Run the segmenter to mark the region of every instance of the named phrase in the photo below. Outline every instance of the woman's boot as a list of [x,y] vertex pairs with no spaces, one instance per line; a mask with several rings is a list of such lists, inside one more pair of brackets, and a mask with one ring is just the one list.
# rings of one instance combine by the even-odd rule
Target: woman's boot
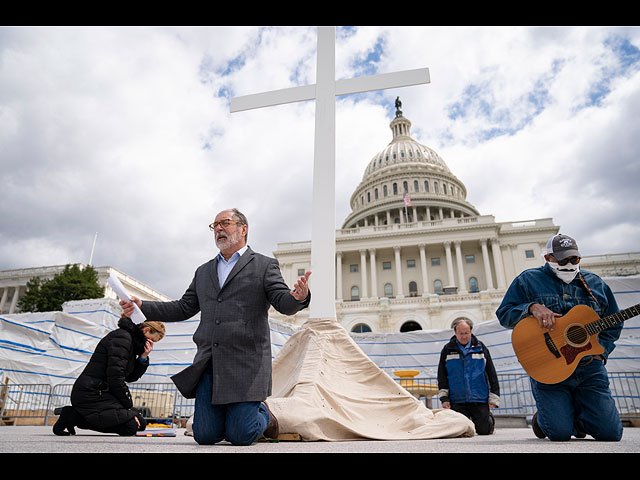
[[75,435],[76,433],[74,428],[75,424],[74,420],[76,416],[74,410],[72,406],[66,406],[61,409],[54,410],[54,413],[61,413],[57,421],[53,427],[53,432],[55,435],[64,436]]

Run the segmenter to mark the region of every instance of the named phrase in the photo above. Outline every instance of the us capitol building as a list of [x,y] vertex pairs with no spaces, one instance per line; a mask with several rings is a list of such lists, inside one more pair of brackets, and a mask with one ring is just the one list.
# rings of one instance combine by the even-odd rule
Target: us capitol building
[[[544,264],[542,255],[548,239],[560,231],[551,218],[511,222],[496,222],[493,215],[483,215],[468,201],[466,188],[436,152],[411,137],[411,122],[403,115],[397,98],[395,118],[390,123],[392,141],[371,159],[350,201],[352,211],[336,234],[336,309],[338,320],[348,331],[383,333],[449,328],[454,319],[465,316],[477,323],[492,319],[510,282],[523,270]],[[311,241],[278,243],[274,256],[278,259],[285,280],[290,285],[310,267]],[[601,275],[626,275],[640,273],[640,254],[584,256],[581,266]],[[303,310],[293,317],[282,316],[272,309],[269,316],[299,325],[308,319],[308,310]]]

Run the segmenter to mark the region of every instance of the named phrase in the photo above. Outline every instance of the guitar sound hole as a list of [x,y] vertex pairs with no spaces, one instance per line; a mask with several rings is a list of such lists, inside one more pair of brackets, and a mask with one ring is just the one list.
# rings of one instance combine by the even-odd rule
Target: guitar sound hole
[[581,347],[589,342],[589,336],[586,330],[583,325],[579,324],[572,324],[574,325],[569,325],[565,331],[565,339],[568,344],[577,347]]

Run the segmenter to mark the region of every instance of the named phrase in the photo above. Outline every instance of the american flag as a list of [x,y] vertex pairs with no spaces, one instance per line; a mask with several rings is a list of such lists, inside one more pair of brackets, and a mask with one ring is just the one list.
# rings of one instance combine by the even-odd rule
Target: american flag
[[410,197],[409,197],[408,193],[405,193],[404,198],[404,202],[406,206],[412,206]]

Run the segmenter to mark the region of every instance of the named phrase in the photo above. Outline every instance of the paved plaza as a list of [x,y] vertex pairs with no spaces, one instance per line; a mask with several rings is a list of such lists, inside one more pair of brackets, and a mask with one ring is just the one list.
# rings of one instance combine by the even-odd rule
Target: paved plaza
[[210,446],[200,446],[189,436],[184,435],[185,429],[177,429],[176,437],[122,437],[78,429],[76,436],[60,437],[53,435],[50,426],[1,426],[0,431],[0,454],[11,453],[221,453],[588,453],[640,453],[640,428],[626,428],[621,442],[598,442],[589,437],[582,439],[573,439],[568,442],[553,442],[537,439],[530,428],[498,428],[493,435],[464,438],[400,441],[377,441],[317,442],[289,441],[271,442],[261,441],[247,447],[236,447],[226,443]]

